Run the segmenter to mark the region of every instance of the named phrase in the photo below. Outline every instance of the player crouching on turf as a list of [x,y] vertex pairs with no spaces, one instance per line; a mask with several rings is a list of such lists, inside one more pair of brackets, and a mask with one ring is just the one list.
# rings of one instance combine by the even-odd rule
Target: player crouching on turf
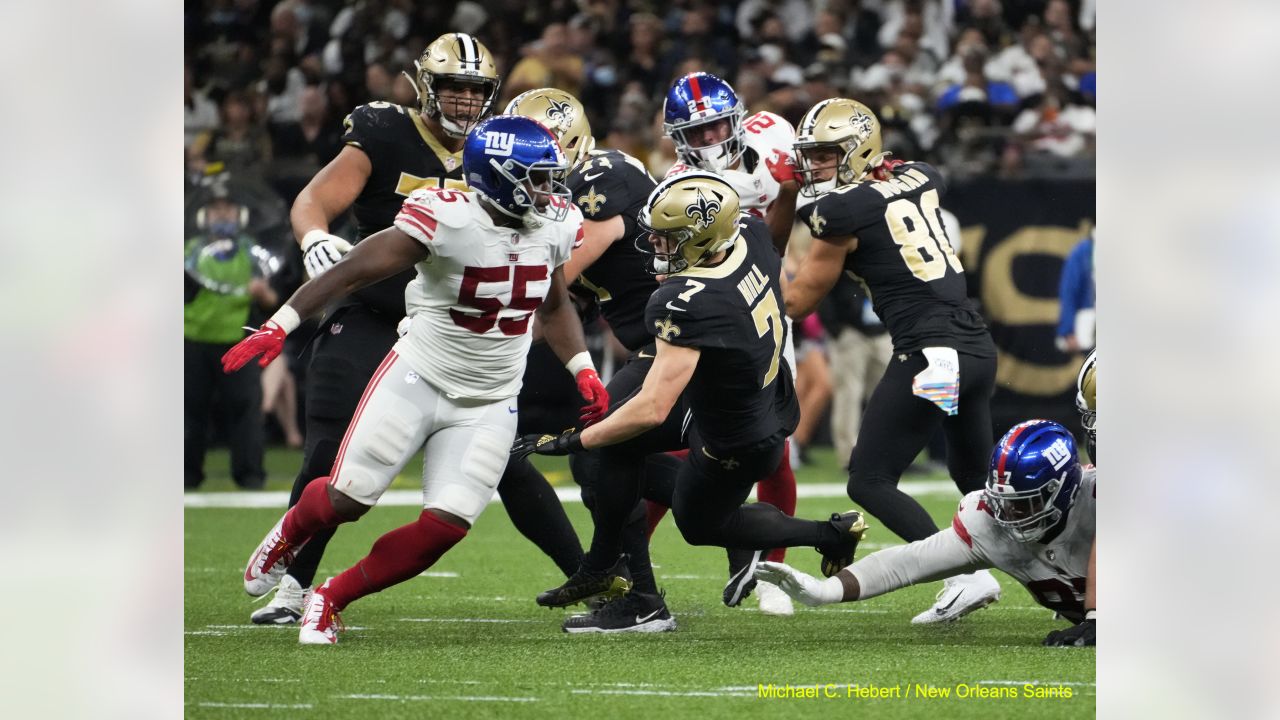
[[608,406],[607,393],[594,372],[561,268],[582,236],[581,217],[562,181],[569,165],[553,134],[535,120],[502,115],[481,122],[463,144],[463,169],[471,190],[429,189],[411,193],[392,226],[363,240],[328,272],[306,283],[265,326],[224,355],[224,369],[233,372],[261,353],[263,365],[281,353],[285,335],[336,297],[415,265],[419,274],[404,290],[411,325],[372,378],[348,429],[330,477],[308,484],[297,504],[280,519],[251,556],[244,574],[245,591],[258,597],[276,585],[296,553],[316,532],[358,519],[373,506],[416,451],[424,446],[423,511],[415,522],[382,535],[365,558],[315,591],[304,610],[299,639],[302,644],[332,644],[337,642],[338,612],[352,601],[419,575],[462,539],[495,492],[517,427],[516,402],[530,341],[530,318],[536,310],[545,338],[576,378],[587,401],[583,421],[598,419]]
[[926,539],[873,553],[822,581],[780,563],[761,563],[756,577],[775,583],[796,600],[811,606],[868,599],[914,584],[933,581],[982,568],[998,568],[1021,582],[1038,602],[1076,624],[1070,628],[1052,631],[1042,643],[1051,646],[1092,646],[1096,644],[1096,472],[1093,466],[1080,466],[1073,437],[1062,425],[1046,420],[1031,420],[1015,426],[998,442],[990,461],[990,473],[985,489],[967,494],[961,501],[951,526]]

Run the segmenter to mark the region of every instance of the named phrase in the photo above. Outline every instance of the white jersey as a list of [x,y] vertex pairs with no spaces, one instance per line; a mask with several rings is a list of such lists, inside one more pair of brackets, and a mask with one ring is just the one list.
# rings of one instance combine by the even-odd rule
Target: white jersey
[[851,568],[862,589],[860,600],[872,597],[912,584],[936,580],[985,568],[996,568],[1012,576],[1026,587],[1038,603],[1076,621],[1083,619],[1088,563],[1095,537],[1096,503],[1096,469],[1088,465],[1084,470],[1077,496],[1062,530],[1050,542],[1020,542],[998,525],[985,501],[983,491],[975,491],[962,498],[951,526],[924,540],[880,551],[858,561]]
[[[739,196],[742,211],[763,218],[780,193],[780,184],[774,179],[765,162],[780,153],[791,158],[796,135],[793,126],[779,115],[769,112],[760,112],[746,118],[743,122],[746,148],[737,169],[724,170],[716,173],[735,189]],[[678,162],[668,171],[667,176],[690,170],[690,166]]]
[[394,221],[395,227],[425,245],[431,256],[416,265],[418,275],[405,289],[406,306],[410,321],[408,332],[394,348],[422,378],[449,395],[487,401],[500,400],[518,395],[531,338],[529,332],[533,311],[546,299],[554,270],[565,263],[582,237],[582,213],[571,203],[565,221],[545,223],[534,231],[496,226],[473,191],[431,188],[412,192]]

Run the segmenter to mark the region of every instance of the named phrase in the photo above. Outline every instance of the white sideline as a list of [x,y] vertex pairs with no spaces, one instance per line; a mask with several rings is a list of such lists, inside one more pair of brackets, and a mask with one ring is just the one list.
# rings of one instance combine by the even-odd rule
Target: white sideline
[[[184,494],[184,508],[270,508],[283,509],[287,506],[290,493],[282,491],[241,491],[237,492],[189,492]],[[950,480],[920,480],[899,482],[899,488],[910,495],[943,494],[959,498],[959,492]],[[847,500],[845,483],[811,483],[797,485],[797,498],[839,498]],[[422,492],[418,490],[389,490],[381,498],[378,504],[382,506],[421,506]],[[574,486],[555,488],[556,495],[562,503],[581,503],[580,487]],[[496,496],[490,502],[499,502]]]

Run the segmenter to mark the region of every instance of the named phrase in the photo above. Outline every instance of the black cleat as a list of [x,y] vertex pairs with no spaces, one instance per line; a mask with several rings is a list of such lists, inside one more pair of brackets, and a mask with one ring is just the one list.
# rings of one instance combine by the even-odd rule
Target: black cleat
[[597,598],[613,599],[621,597],[630,591],[633,584],[626,564],[627,556],[623,555],[612,568],[603,572],[591,572],[580,566],[578,570],[560,586],[540,593],[536,599],[538,605],[546,607],[563,607]]
[[574,615],[565,620],[562,627],[565,632],[573,634],[596,633],[622,633],[626,632],[645,633],[668,632],[676,629],[676,623],[665,604],[663,596],[638,592],[632,592],[622,597],[609,601],[598,610],[586,614]]
[[730,578],[723,591],[722,598],[725,605],[729,607],[736,607],[747,597],[751,594],[757,583],[754,575],[754,571],[765,551],[756,550],[727,549],[730,566]]
[[860,512],[852,510],[841,514],[833,514],[829,522],[835,527],[840,534],[838,540],[830,544],[819,546],[815,548],[823,557],[821,568],[822,574],[827,577],[833,577],[842,569],[853,563],[855,551],[868,528]]

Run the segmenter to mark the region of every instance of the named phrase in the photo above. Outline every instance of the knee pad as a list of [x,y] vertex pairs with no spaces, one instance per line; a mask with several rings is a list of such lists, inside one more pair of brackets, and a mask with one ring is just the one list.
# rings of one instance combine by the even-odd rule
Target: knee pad
[[457,516],[472,524],[492,498],[506,466],[509,455],[509,445],[501,445],[498,441],[486,434],[479,434],[466,450],[459,467],[451,470],[459,474],[450,479],[440,478],[441,483],[437,491],[432,493],[430,506]]

